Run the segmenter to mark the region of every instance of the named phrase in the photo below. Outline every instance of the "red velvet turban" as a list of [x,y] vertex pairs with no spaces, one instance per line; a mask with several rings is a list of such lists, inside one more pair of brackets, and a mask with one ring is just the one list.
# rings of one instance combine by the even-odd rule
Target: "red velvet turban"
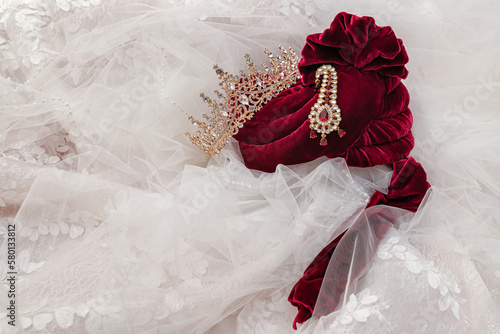
[[[302,81],[280,93],[257,112],[234,137],[240,142],[240,148],[247,167],[269,172],[273,172],[278,164],[290,165],[310,161],[322,156],[332,157],[344,157],[349,165],[366,167],[383,164],[390,164],[400,159],[407,157],[413,146],[414,142],[411,132],[412,116],[408,107],[409,101],[408,91],[401,82],[408,74],[404,65],[408,62],[408,57],[401,40],[397,38],[390,27],[378,27],[372,17],[359,17],[345,13],[339,13],[335,18],[330,27],[322,33],[308,36],[299,65]],[[328,145],[320,146],[320,137],[311,140],[308,114],[318,98],[319,91],[315,86],[315,72],[323,64],[332,64],[338,73],[337,103],[342,113],[341,128],[347,132],[341,139],[335,131],[327,136]]]
[[[415,211],[418,207],[429,187],[424,169],[414,159],[408,156],[415,142],[411,133],[412,117],[409,107],[409,93],[401,82],[408,74],[405,65],[409,60],[401,40],[397,38],[390,27],[378,27],[372,17],[359,17],[341,12],[335,18],[330,27],[322,33],[308,36],[298,65],[303,81],[282,92],[270,101],[255,114],[234,137],[239,141],[241,152],[247,167],[269,172],[273,172],[278,164],[288,165],[306,162],[321,157],[344,157],[350,166],[368,167],[376,165],[393,164],[394,171],[388,194],[377,192],[373,195],[368,205],[385,204]],[[341,128],[347,132],[342,138],[335,131],[327,135],[327,146],[321,146],[319,136],[310,139],[309,114],[312,106],[316,103],[319,93],[315,83],[317,69],[324,64],[334,65],[338,75],[337,94],[337,103],[341,110]],[[341,238],[349,234],[348,230],[324,248],[310,265],[291,291],[289,300],[299,311],[294,321],[294,326],[307,320],[315,310],[318,294],[324,281],[331,279],[325,276],[326,269],[330,265],[332,254]],[[319,305],[318,314],[327,314],[334,310],[347,284],[347,276],[332,285],[335,290],[330,292],[328,305]],[[380,241],[391,224],[384,224],[376,237],[375,246]],[[353,275],[360,274],[354,270]]]

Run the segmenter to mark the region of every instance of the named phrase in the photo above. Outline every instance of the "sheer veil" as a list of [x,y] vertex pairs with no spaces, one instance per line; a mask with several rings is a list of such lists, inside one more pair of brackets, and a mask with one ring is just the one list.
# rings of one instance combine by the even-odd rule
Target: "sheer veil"
[[[494,0],[464,1],[436,0],[411,3],[402,1],[226,0],[145,1],[99,0],[9,0],[0,5],[0,216],[1,252],[0,333],[496,333],[500,332],[500,173],[500,115],[500,25],[498,21],[500,3]],[[410,92],[415,148],[410,154],[425,167],[431,187],[416,214],[386,205],[364,209],[374,191],[386,192],[393,171],[388,167],[349,168],[343,159],[320,159],[300,165],[278,167],[273,174],[246,169],[235,140],[219,156],[210,158],[190,142],[183,133],[196,131],[187,114],[200,118],[208,110],[198,94],[219,88],[213,63],[234,74],[247,67],[243,55],[250,52],[256,64],[265,59],[263,48],[277,51],[280,44],[300,51],[308,34],[324,31],[338,12],[373,16],[379,26],[390,25],[403,41],[410,58],[408,78],[403,82]],[[319,250],[350,228],[332,256],[318,300],[314,315],[295,331],[291,326],[297,311],[287,300],[290,290]],[[16,230],[16,327],[9,325],[9,306],[8,229],[13,224]],[[332,291],[341,279],[346,284],[336,308],[328,309]],[[378,238],[377,227],[386,226],[388,233]]]

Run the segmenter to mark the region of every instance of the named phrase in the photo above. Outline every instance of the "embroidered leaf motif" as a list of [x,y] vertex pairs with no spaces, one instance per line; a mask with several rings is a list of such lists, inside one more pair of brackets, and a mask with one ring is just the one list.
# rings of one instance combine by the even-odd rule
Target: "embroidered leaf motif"
[[74,239],[81,235],[84,231],[83,227],[82,227],[78,225],[72,224],[69,230],[70,237]]
[[76,68],[71,71],[70,75],[74,84],[77,85],[79,83],[80,79],[80,78],[82,74],[81,70],[78,68]]
[[437,289],[440,283],[440,279],[438,275],[432,271],[428,271],[428,279],[429,283],[433,289]]
[[447,296],[445,296],[440,298],[438,304],[440,312],[441,311],[445,311],[450,307],[451,299]]
[[353,294],[351,294],[349,298],[349,302],[345,305],[347,311],[352,312],[355,308],[357,304],[357,299],[355,295]]
[[208,261],[202,260],[192,264],[193,269],[197,274],[202,275],[206,274],[207,270],[206,270],[209,265]]
[[416,256],[408,251],[408,252],[405,253],[406,259],[412,261],[416,261],[419,259]]
[[357,321],[362,322],[366,322],[369,316],[370,316],[370,312],[366,309],[360,309],[354,312],[353,313],[353,318]]
[[36,230],[32,232],[29,238],[29,240],[33,241],[37,241],[38,239],[38,231]]
[[459,312],[459,305],[457,301],[453,300],[451,302],[450,308],[454,315],[457,320],[460,320],[460,316],[458,310]]
[[79,221],[80,217],[80,213],[77,211],[73,211],[69,213],[68,217],[69,221],[73,223]]
[[41,224],[38,226],[38,230],[41,235],[46,235],[50,232],[49,231],[48,227],[44,224]]
[[392,237],[387,240],[387,244],[391,245],[395,245],[395,244],[399,243],[400,239],[399,237]]
[[59,225],[60,232],[63,234],[68,234],[69,232],[69,226],[68,224],[64,222],[60,222]]
[[330,326],[330,328],[337,327],[339,324],[346,325],[350,324],[353,320],[360,322],[366,322],[371,314],[375,314],[379,312],[379,306],[367,306],[373,304],[379,300],[378,296],[370,295],[369,289],[364,289],[357,297],[354,293],[349,296],[349,300],[346,304],[341,310],[337,318]]
[[44,329],[45,329],[46,325],[52,321],[53,319],[53,315],[51,314],[45,313],[41,313],[43,314],[39,314],[33,317],[33,326],[36,330],[40,331]]
[[345,315],[344,314],[340,320],[340,322],[342,325],[346,325],[351,323],[353,319],[352,315],[346,314]]
[[18,255],[18,261],[20,268],[26,267],[25,266],[29,263],[31,256],[29,252],[30,251],[22,250]]
[[25,329],[31,326],[32,324],[32,320],[29,318],[25,317],[21,317],[20,320],[20,322],[21,328]]
[[441,294],[441,295],[445,296],[449,291],[448,287],[443,283],[442,282],[439,286],[439,290]]
[[109,198],[106,203],[103,207],[104,212],[108,214],[110,214],[114,212],[115,210],[115,208],[111,200]]
[[400,241],[398,237],[392,237],[385,243],[379,247],[378,257],[383,260],[389,259],[393,256],[405,262],[405,266],[409,272],[416,274],[427,272],[427,280],[432,288],[438,290],[440,294],[440,298],[438,302],[439,310],[442,311],[451,310],[456,318],[459,319],[459,303],[453,298],[452,293],[460,293],[461,291],[457,284],[452,278],[450,279],[441,274],[435,266],[433,261],[424,261],[419,259],[416,255],[411,253],[405,246],[396,244]]
[[410,260],[407,260],[405,263],[406,268],[412,273],[417,274],[421,273],[423,269],[423,267],[419,262]]
[[87,314],[88,314],[90,309],[88,305],[81,305],[76,307],[76,314],[81,317],[84,318],[85,318]]
[[33,229],[28,227],[23,227],[20,231],[20,233],[19,231],[20,236],[25,237],[29,237],[33,231]]
[[392,249],[396,252],[404,252],[406,251],[406,247],[401,245],[395,245]]
[[182,297],[175,291],[171,291],[165,295],[164,302],[161,308],[161,314],[159,314],[160,318],[164,318],[170,314],[176,312],[180,310],[184,304],[184,301]]
[[378,297],[373,295],[369,296],[369,295],[361,299],[361,304],[366,305],[370,305],[378,301]]
[[459,287],[458,286],[458,285],[455,280],[451,279],[449,281],[450,286],[451,284],[451,289],[456,293],[460,293],[461,291]]
[[404,253],[398,252],[394,252],[394,255],[397,259],[405,261],[403,260],[405,260],[405,256]]
[[45,261],[43,261],[38,263],[30,262],[28,264],[24,269],[25,272],[29,274],[30,273],[34,271],[39,269],[40,268],[44,265]]
[[55,311],[55,318],[57,323],[61,328],[66,329],[72,326],[74,321],[74,311],[72,308],[68,307],[66,308],[62,308]]
[[377,256],[382,260],[386,260],[392,258],[392,255],[390,253],[386,252],[378,252]]
[[59,233],[59,228],[57,224],[55,223],[51,223],[49,226],[49,231],[52,236],[57,236]]

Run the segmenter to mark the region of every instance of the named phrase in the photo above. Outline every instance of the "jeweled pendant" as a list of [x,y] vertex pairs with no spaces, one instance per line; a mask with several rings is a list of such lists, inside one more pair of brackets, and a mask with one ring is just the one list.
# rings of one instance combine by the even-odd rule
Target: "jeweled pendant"
[[[339,128],[340,121],[342,120],[341,115],[341,111],[337,104],[337,75],[334,67],[327,65],[323,65],[316,70],[316,86],[319,90],[318,98],[312,107],[308,117],[310,122],[310,138],[313,139],[317,137],[317,134],[321,134],[320,146],[327,146],[327,141],[326,136],[336,130],[341,138],[347,133],[344,130]],[[321,88],[318,87],[321,83]]]

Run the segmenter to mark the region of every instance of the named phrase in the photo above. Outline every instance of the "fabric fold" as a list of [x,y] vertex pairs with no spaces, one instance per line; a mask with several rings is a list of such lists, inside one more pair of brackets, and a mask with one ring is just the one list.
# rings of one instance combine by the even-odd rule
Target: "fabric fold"
[[[340,251],[336,249],[340,242],[354,237],[356,229],[361,228],[356,224],[361,224],[360,220],[332,241],[320,252],[306,269],[303,275],[291,290],[289,297],[290,303],[298,308],[298,312],[293,325],[295,330],[297,323],[303,323],[312,316],[313,312],[323,315],[331,313],[337,305],[340,297],[346,287],[347,281],[347,275],[343,276],[338,272],[336,281],[324,277],[329,265],[340,266],[339,264],[332,264],[331,260],[334,253]],[[366,209],[380,205],[387,205],[415,212],[430,187],[425,171],[420,163],[416,162],[412,156],[408,158],[396,161],[393,165],[393,172],[387,194],[377,191],[372,196],[367,204]],[[376,231],[375,235],[377,239],[375,243],[377,245],[394,222],[390,215],[383,215],[383,209],[368,211],[378,218],[371,220],[377,222],[373,227]],[[325,279],[329,280],[328,285],[335,288],[329,290],[329,301],[321,305],[316,305],[317,299],[322,286],[326,283]],[[369,263],[370,258],[366,257],[363,261],[358,273]],[[344,247],[342,251],[347,259],[351,259],[348,249]]]
[[[408,61],[406,50],[391,28],[377,26],[372,17],[360,17],[345,13],[338,13],[328,29],[321,33],[309,35],[302,51],[302,58],[298,65],[302,81],[283,91],[260,109],[253,116],[234,137],[238,141],[246,167],[267,172],[274,172],[278,164],[291,165],[307,162],[323,156],[330,158],[345,157],[351,166],[367,167],[383,164],[390,164],[400,159],[407,157],[414,144],[411,129],[413,120],[409,107],[409,93],[400,81],[409,75],[405,65]],[[341,136],[335,131],[326,136],[327,141],[326,145],[320,145],[320,137],[311,137],[309,116],[312,108],[318,101],[320,92],[315,83],[317,69],[324,64],[334,65],[338,76],[336,100],[342,117],[339,126],[343,131]]]

